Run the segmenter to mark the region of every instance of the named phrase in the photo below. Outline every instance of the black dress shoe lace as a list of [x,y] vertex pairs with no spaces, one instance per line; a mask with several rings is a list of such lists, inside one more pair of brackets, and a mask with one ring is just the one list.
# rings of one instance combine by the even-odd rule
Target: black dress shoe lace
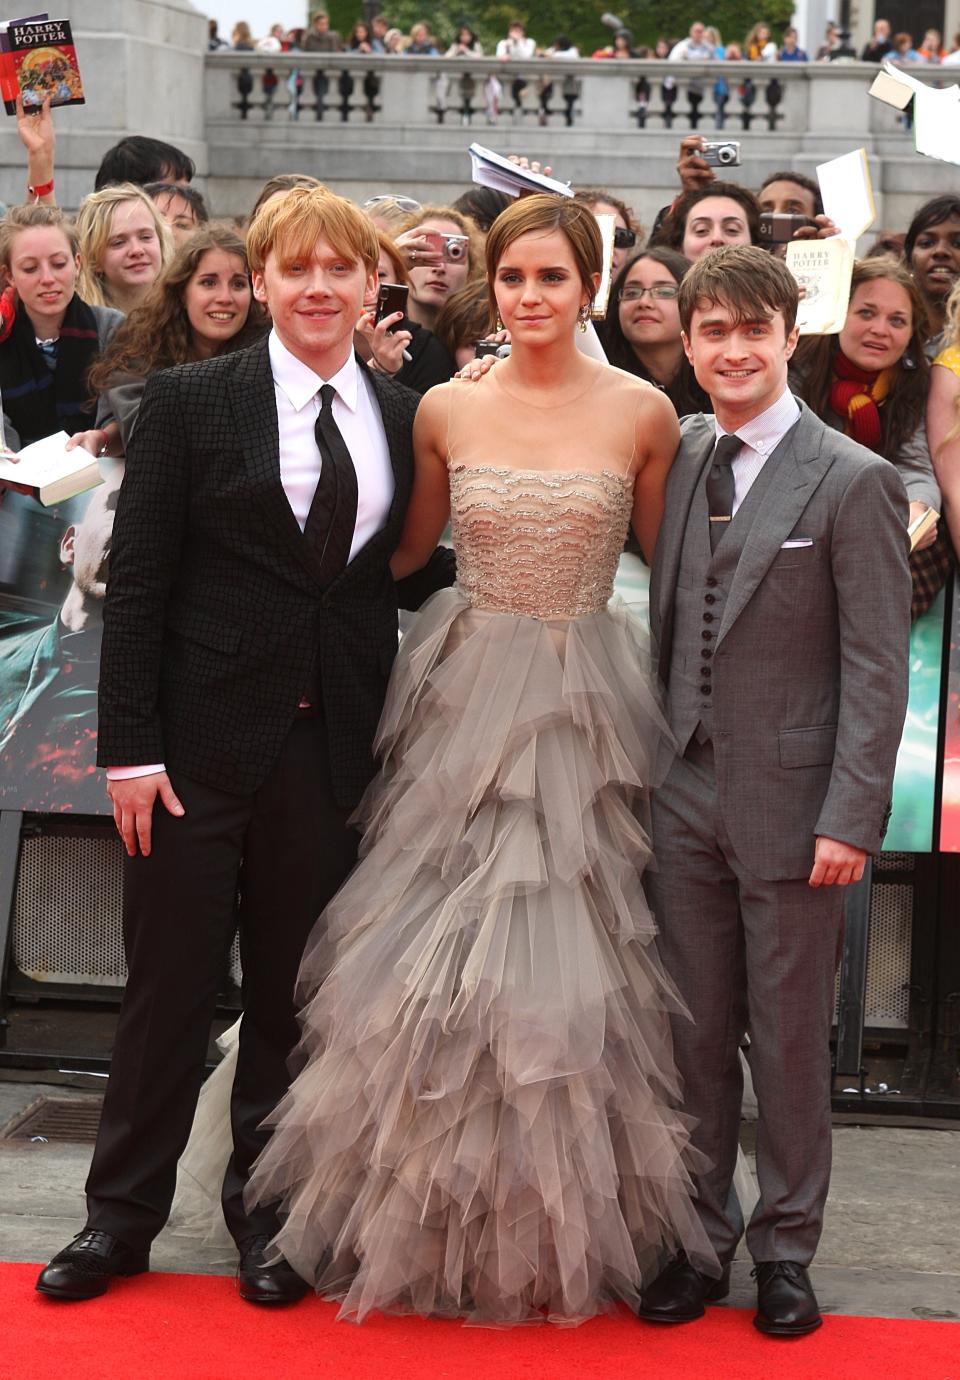
[[766,1285],[779,1276],[784,1278],[801,1289],[808,1290],[809,1285],[804,1268],[795,1262],[784,1260],[759,1263],[751,1270],[751,1277],[757,1280],[759,1284]]
[[68,1263],[80,1274],[98,1275],[103,1273],[105,1264],[109,1257],[121,1244],[117,1238],[108,1233],[95,1230],[85,1230],[80,1233],[60,1252],[52,1259],[51,1264]]

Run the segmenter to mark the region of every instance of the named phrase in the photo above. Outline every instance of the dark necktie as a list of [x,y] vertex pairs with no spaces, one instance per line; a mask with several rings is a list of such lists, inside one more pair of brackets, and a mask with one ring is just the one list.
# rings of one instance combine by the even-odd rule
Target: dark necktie
[[718,543],[732,518],[735,490],[732,462],[743,446],[742,440],[735,434],[724,434],[718,440],[707,477],[706,486],[709,514],[711,551],[715,550]]
[[333,416],[332,404],[337,392],[331,384],[324,384],[319,391],[321,407],[315,426],[315,435],[322,461],[320,475],[305,528],[305,535],[314,547],[320,559],[320,581],[326,588],[345,567],[348,561],[356,523],[358,500],[356,472],[347,446]]

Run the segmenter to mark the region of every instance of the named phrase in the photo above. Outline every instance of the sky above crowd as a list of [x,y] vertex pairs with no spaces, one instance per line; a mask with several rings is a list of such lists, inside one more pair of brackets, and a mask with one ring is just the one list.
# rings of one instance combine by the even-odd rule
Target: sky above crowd
[[247,20],[255,37],[261,37],[267,34],[272,25],[278,22],[283,24],[285,28],[304,25],[307,6],[304,0],[193,0],[195,7],[203,13],[218,20],[220,36],[228,41],[234,24],[239,20]]

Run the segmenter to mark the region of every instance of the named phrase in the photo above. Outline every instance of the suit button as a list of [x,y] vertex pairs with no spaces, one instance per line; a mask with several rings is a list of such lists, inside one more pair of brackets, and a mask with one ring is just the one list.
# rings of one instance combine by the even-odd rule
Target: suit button
[[706,695],[710,695],[712,687],[709,683],[705,683],[700,686],[700,692]]
[[708,624],[714,622],[714,616],[709,612],[705,612],[703,615],[703,621]]
[[701,650],[701,656],[703,659],[707,659],[711,658],[713,654],[712,649],[705,648]]
[[716,577],[707,576],[706,580],[706,584],[708,588],[715,588],[718,582]]
[[712,640],[713,636],[712,632],[710,630],[704,629],[701,634],[702,640],[708,641]]
[[707,664],[701,667],[701,673],[703,677],[708,678],[712,675],[712,670],[711,665]]
[[705,595],[705,603],[712,606],[716,601],[716,596],[709,593]]

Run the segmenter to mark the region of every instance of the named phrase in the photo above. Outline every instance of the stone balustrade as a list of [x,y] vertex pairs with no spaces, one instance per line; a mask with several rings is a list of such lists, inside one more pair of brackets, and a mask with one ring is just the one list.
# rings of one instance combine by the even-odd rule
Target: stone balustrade
[[[869,154],[880,224],[906,223],[918,202],[960,178],[948,165],[919,157],[898,112],[866,95],[877,69],[873,64],[688,63],[538,60],[502,63],[490,58],[460,59],[223,52],[206,56],[206,127],[210,200],[218,213],[244,212],[264,179],[278,171],[307,170],[353,198],[393,189],[440,203],[458,195],[470,178],[466,147],[474,139],[504,153],[518,151],[538,159],[574,185],[601,185],[627,198],[646,224],[677,189],[675,168],[679,139],[690,131],[741,142],[742,166],[720,172],[756,188],[769,173],[786,167],[812,175],[818,162],[862,145]],[[949,69],[914,68],[926,80],[950,80]]]

